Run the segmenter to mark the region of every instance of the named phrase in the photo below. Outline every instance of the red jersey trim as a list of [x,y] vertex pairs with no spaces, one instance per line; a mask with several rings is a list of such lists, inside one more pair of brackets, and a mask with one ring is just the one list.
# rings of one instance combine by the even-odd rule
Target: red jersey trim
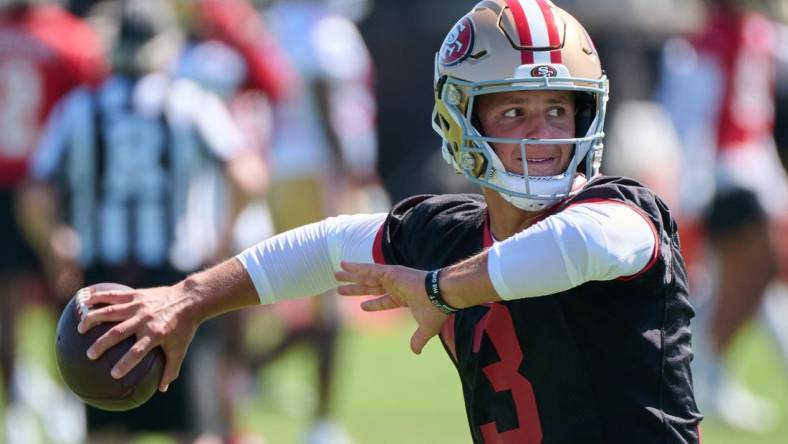
[[25,160],[13,160],[0,157],[0,189],[5,190],[9,190],[18,185],[28,174],[28,166]]
[[572,203],[565,208],[567,208],[581,204],[590,203],[607,204],[624,205],[636,211],[648,224],[654,237],[655,243],[651,258],[644,268],[634,274],[617,278],[616,280],[627,281],[635,279],[652,268],[656,262],[659,256],[660,246],[659,237],[656,228],[643,210],[633,205],[623,202],[611,199],[599,198],[593,198]]
[[483,248],[489,248],[494,244],[494,240],[491,233],[489,210],[485,210],[485,217],[483,231]]
[[373,243],[373,249],[372,254],[374,263],[379,264],[387,264],[383,253],[383,247],[382,243],[383,239],[383,234],[386,226],[385,221],[378,230]]
[[[491,225],[489,213],[489,208],[486,212],[483,239],[483,248],[489,248],[494,244],[495,240],[491,232]],[[559,209],[563,209],[562,205],[569,198],[565,198],[549,208],[544,210],[532,223],[531,226],[557,213]]]

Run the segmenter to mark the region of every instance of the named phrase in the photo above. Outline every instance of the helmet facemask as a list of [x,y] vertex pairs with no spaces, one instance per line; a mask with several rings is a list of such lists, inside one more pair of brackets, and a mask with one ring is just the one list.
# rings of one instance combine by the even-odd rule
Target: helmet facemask
[[[433,128],[442,136],[455,133],[455,143],[443,136],[443,156],[455,169],[470,181],[497,191],[508,201],[519,208],[529,211],[540,211],[569,196],[571,192],[576,173],[581,173],[590,178],[599,174],[604,137],[603,126],[605,115],[607,95],[607,78],[600,79],[580,79],[568,77],[514,78],[502,81],[468,82],[448,77],[439,82],[440,88],[436,92],[436,105],[433,115]],[[530,138],[504,138],[487,136],[481,128],[476,117],[476,97],[486,94],[514,91],[532,91],[536,90],[559,90],[575,92],[575,137],[564,139]],[[573,152],[568,166],[563,172],[552,176],[528,175],[527,153],[530,145],[573,145]],[[495,143],[516,144],[520,146],[524,174],[507,171],[491,144]]]

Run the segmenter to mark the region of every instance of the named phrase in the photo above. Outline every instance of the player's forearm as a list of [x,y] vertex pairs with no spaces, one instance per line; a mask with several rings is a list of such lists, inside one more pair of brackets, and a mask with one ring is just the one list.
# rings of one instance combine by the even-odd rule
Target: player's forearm
[[256,290],[248,274],[241,263],[236,258],[231,258],[209,269],[190,276],[177,285],[188,299],[190,308],[195,319],[201,322],[220,314],[260,303]]
[[339,268],[339,262],[344,260],[368,263],[373,261],[372,255],[374,239],[386,215],[378,214],[333,217],[320,222],[307,225],[294,229],[265,240],[236,256],[250,276],[261,303],[270,304],[285,300],[316,295],[336,287],[337,283],[334,277],[334,271]]
[[439,283],[441,294],[448,305],[457,308],[465,308],[489,302],[502,300],[497,293],[489,276],[487,264],[488,260],[486,251],[473,257],[454,265],[442,269],[440,274]]

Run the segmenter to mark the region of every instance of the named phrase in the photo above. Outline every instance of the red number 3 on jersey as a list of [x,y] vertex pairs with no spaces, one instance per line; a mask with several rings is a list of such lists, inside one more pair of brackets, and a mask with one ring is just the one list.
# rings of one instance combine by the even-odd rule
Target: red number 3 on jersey
[[478,352],[482,337],[485,332],[501,358],[499,362],[487,366],[482,369],[496,392],[510,390],[515,406],[519,427],[503,432],[499,432],[496,422],[492,422],[481,425],[480,429],[486,444],[515,444],[536,444],[542,441],[542,433],[535,398],[530,382],[517,371],[524,357],[515,331],[511,315],[507,307],[501,304],[492,304],[490,309],[480,321],[475,332],[474,345],[474,352]]

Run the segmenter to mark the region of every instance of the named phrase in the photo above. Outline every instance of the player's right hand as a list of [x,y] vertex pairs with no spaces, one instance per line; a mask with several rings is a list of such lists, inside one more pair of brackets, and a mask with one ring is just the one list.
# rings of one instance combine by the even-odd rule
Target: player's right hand
[[88,358],[97,359],[107,350],[130,336],[136,335],[137,341],[112,369],[111,375],[117,379],[121,378],[139,363],[145,355],[157,346],[161,346],[165,354],[166,363],[159,390],[166,391],[170,383],[177,378],[188,347],[193,337],[199,322],[191,309],[193,305],[193,297],[185,289],[182,282],[173,286],[123,291],[94,291],[83,301],[89,309],[78,326],[80,333],[86,332],[95,325],[104,322],[117,322],[117,324],[98,339],[88,350]]

